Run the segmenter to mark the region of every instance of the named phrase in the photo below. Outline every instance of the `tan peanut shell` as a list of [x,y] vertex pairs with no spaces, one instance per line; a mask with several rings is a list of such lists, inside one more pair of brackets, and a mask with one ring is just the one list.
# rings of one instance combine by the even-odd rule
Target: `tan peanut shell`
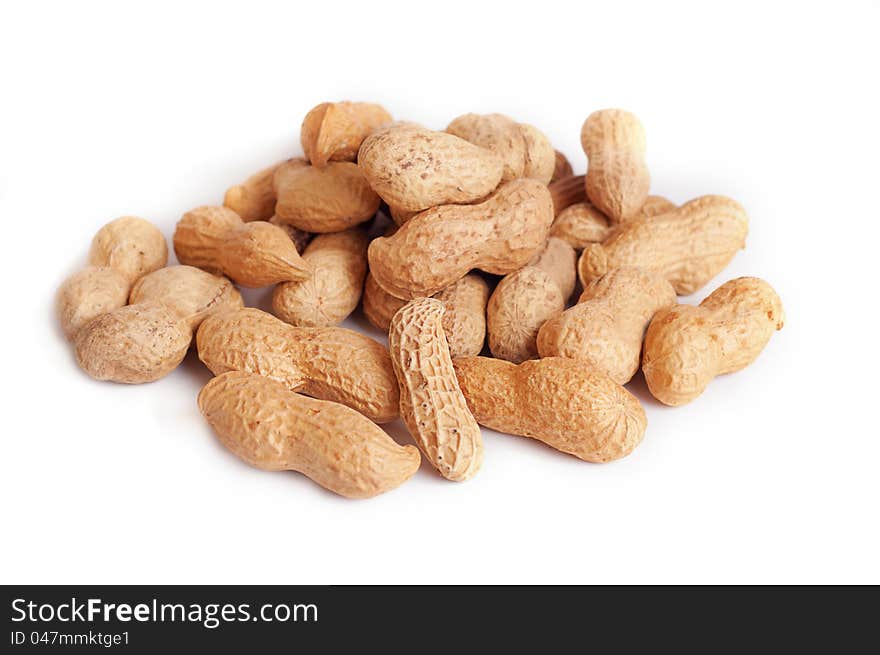
[[677,206],[665,197],[656,195],[649,195],[642,207],[634,216],[632,220],[639,220],[645,218],[649,218],[675,210]]
[[262,287],[282,282],[308,279],[310,272],[290,238],[283,229],[264,221],[245,222],[233,211],[224,207],[202,206],[185,214],[178,223],[174,236],[174,247],[178,260],[182,263],[227,276],[240,285],[247,287]]
[[114,268],[90,266],[68,277],[59,289],[56,300],[57,313],[66,338],[71,341],[82,327],[95,317],[123,306],[127,303],[130,284],[126,277]]
[[545,184],[550,184],[556,165],[556,153],[549,140],[542,132],[532,125],[521,123],[519,124],[526,146],[523,177],[535,179]]
[[665,278],[655,273],[634,268],[620,268],[611,271],[585,289],[576,305],[545,322],[538,333],[537,348],[541,357],[562,357],[587,361],[606,373],[618,384],[626,384],[638,370],[645,331],[652,317],[661,309],[674,305],[676,301],[675,291]]
[[213,379],[199,392],[198,407],[225,447],[252,466],[269,471],[293,470],[302,473],[326,489],[349,498],[369,498],[395,488],[410,478],[419,468],[420,456],[414,445],[400,446],[382,430],[356,411],[336,403],[314,399],[292,392],[276,381],[246,372],[228,372]]
[[591,203],[606,215],[612,223],[622,222],[637,213],[644,204],[650,190],[650,176],[645,161],[645,132],[639,120],[632,113],[617,109],[608,109],[595,112],[586,119],[581,130],[581,143],[589,161],[585,184],[586,194]]
[[393,120],[390,114],[380,105],[371,103],[343,101],[321,103],[308,112],[301,126],[301,143],[305,154],[313,167],[322,168],[330,161],[356,162],[359,148],[364,139],[375,129]]
[[686,404],[700,395],[716,376],[740,370],[754,361],[766,345],[773,333],[783,327],[785,317],[780,298],[768,283],[758,278],[742,277],[727,282],[713,292],[697,306],[679,305],[658,312],[649,325],[644,344],[643,369],[649,391],[662,403],[674,406]]
[[180,364],[192,340],[193,332],[205,318],[213,313],[243,307],[242,297],[228,280],[189,266],[179,265],[159,269],[141,278],[132,288],[129,305],[101,315],[86,324],[76,335],[75,347],[77,360],[84,371],[96,379],[133,384],[152,382],[168,374]]
[[93,239],[88,260],[89,265],[99,267],[109,267],[115,269],[125,276],[130,284],[142,276],[166,265],[168,256],[167,244],[160,230],[151,223],[141,218],[127,216],[113,220],[98,231]]
[[501,280],[490,298],[487,308],[487,323],[489,347],[495,357],[517,363],[536,357],[538,353],[536,342],[538,331],[547,320],[563,311],[575,287],[575,265],[576,255],[573,248],[564,240],[551,236],[543,251],[536,256],[528,266],[506,276]]
[[606,462],[626,456],[641,442],[647,425],[645,412],[636,398],[604,373],[584,363],[562,358],[549,358],[527,361],[518,365],[502,360],[483,357],[454,359],[454,366],[461,389],[474,416],[479,424],[500,432],[538,439],[556,449],[589,462]]
[[554,210],[554,216],[557,216],[568,207],[578,203],[586,202],[586,195],[584,187],[584,175],[576,175],[563,178],[553,182],[548,187],[551,194]]
[[[442,321],[452,357],[471,356],[481,353],[486,333],[486,306],[489,296],[489,285],[477,274],[468,274],[447,288],[432,296],[444,303],[445,310]],[[368,272],[364,288],[363,305],[365,317],[376,327],[387,332],[394,314],[408,302],[384,292]]]
[[272,305],[274,314],[292,326],[323,327],[339,324],[354,311],[360,300],[367,268],[367,253],[368,239],[366,233],[357,228],[342,232],[317,235],[303,253],[303,258],[312,271],[311,277],[305,281],[283,283],[276,286],[272,296]]
[[375,239],[369,246],[368,254],[370,269],[377,283],[390,294],[406,299],[430,296],[445,288],[475,268],[501,275],[509,273],[525,265],[544,244],[553,217],[552,202],[546,186],[534,180],[520,179],[505,184],[486,201],[475,205],[445,205],[423,212],[407,222],[392,236]]
[[246,222],[258,220],[269,220],[275,213],[276,196],[273,183],[275,172],[287,162],[279,162],[254,174],[240,184],[231,187],[225,192],[223,205],[238,214],[241,219]]
[[408,211],[421,211],[439,205],[474,202],[490,194],[500,183],[504,165],[497,155],[450,134],[432,131],[411,123],[396,123],[375,131],[362,142],[358,157],[358,164],[373,190],[391,206]]
[[332,162],[321,168],[298,165],[282,165],[275,173],[274,181],[277,198],[275,209],[276,220],[312,233],[326,233],[343,231],[366,221],[376,215],[380,202],[379,197],[370,187],[362,172],[356,164],[351,162]]
[[160,269],[141,278],[132,288],[129,300],[131,305],[149,301],[160,302],[169,307],[194,331],[209,314],[216,312],[239,309],[244,306],[240,292],[225,278],[211,274],[201,269],[185,265],[176,265]]
[[576,249],[581,250],[593,243],[600,243],[608,237],[612,230],[606,216],[588,202],[578,202],[567,207],[558,214],[551,227],[550,235],[563,239]]
[[469,410],[458,385],[442,323],[444,307],[442,302],[428,297],[411,301],[394,315],[389,332],[389,350],[395,373],[400,386],[400,414],[417,444],[430,462],[445,478],[454,481],[462,481],[470,478],[478,471],[482,462],[483,450],[481,431]]
[[196,336],[199,358],[216,375],[235,370],[259,374],[278,381],[288,388],[317,398],[341,403],[358,411],[377,423],[389,422],[398,416],[399,390],[387,349],[376,341],[351,330],[336,327],[316,328],[294,327],[267,313],[251,307],[235,311],[216,314],[203,322]]
[[294,244],[298,253],[302,254],[308,244],[314,236],[312,233],[304,231],[282,222],[274,215],[267,222],[278,226],[284,230]]
[[549,184],[551,184],[561,179],[569,177],[573,175],[573,169],[567,157],[560,151],[556,150],[554,154],[554,170]]
[[612,269],[632,266],[660,273],[671,283],[679,295],[687,295],[701,288],[727,265],[739,249],[743,248],[748,231],[748,218],[742,207],[731,199],[721,196],[705,196],[691,201],[672,211],[644,220],[628,222],[618,226],[602,244],[592,244],[585,248],[578,263],[578,272],[585,288],[593,281]]

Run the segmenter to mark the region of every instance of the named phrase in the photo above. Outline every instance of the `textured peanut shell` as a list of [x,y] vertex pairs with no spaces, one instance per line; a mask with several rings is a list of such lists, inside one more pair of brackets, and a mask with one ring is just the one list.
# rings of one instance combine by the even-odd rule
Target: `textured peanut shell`
[[677,207],[674,203],[664,197],[655,195],[649,195],[642,207],[635,215],[632,219],[637,220],[645,218],[649,218],[675,210]]
[[312,270],[312,276],[306,281],[282,283],[275,287],[272,298],[273,313],[284,321],[296,326],[323,327],[339,324],[354,311],[360,300],[367,268],[367,234],[357,228],[333,234],[321,234],[314,238],[303,254],[303,258]]
[[475,268],[502,276],[524,266],[544,244],[553,218],[552,202],[546,186],[534,180],[520,179],[505,184],[485,202],[469,206],[447,205],[426,211],[406,222],[393,236],[374,239],[368,250],[370,269],[377,283],[388,293],[406,299],[430,296],[445,288]]
[[387,349],[376,341],[351,330],[336,327],[320,328],[294,327],[267,313],[251,307],[236,311],[220,313],[207,318],[199,328],[196,339],[199,357],[215,375],[235,370],[259,374],[278,381],[288,388],[317,398],[341,403],[358,411],[377,423],[389,422],[398,416],[399,392]]
[[275,212],[275,206],[276,198],[273,179],[276,172],[285,162],[279,162],[270,167],[260,170],[240,184],[230,187],[225,193],[223,205],[238,214],[241,219],[246,222],[270,219]]
[[456,136],[442,132],[435,132],[411,123],[396,123],[375,131],[362,142],[358,157],[358,164],[373,190],[390,205],[408,211],[420,211],[440,205],[473,202],[490,194],[498,185],[502,177],[503,163],[497,155]]
[[298,253],[302,254],[314,235],[311,233],[281,222],[274,214],[267,222],[278,226],[284,230],[294,244]]
[[648,328],[644,345],[643,370],[649,390],[662,403],[673,406],[683,405],[698,397],[716,376],[740,370],[754,361],[766,345],[773,333],[783,327],[785,315],[780,298],[769,284],[758,278],[744,277],[729,281],[714,291],[699,306],[679,305],[657,312]]
[[556,164],[556,154],[549,140],[542,132],[532,125],[521,123],[519,125],[526,147],[523,173],[523,177],[535,179],[545,184],[549,184],[554,175]]
[[493,152],[503,161],[504,171],[500,181],[502,183],[523,177],[527,147],[523,132],[515,121],[504,115],[495,113],[482,115],[470,113],[455,118],[446,128],[446,132]]
[[626,456],[641,442],[646,428],[645,412],[635,397],[605,374],[587,364],[564,358],[550,358],[526,361],[518,365],[506,361],[482,357],[455,359],[454,366],[461,389],[474,416],[480,424],[496,431],[538,439],[556,449],[589,462],[606,462]]
[[[468,274],[444,290],[432,296],[444,303],[445,311],[442,322],[452,357],[471,356],[481,353],[486,333],[486,306],[489,296],[489,285],[477,274]],[[376,327],[387,332],[394,314],[408,302],[395,297],[383,290],[368,272],[364,287],[363,306],[365,317]]]
[[187,352],[192,335],[186,321],[181,319],[174,310],[162,303],[151,301],[123,307],[98,316],[80,329],[75,338],[75,356],[81,368],[93,378],[121,383],[135,384],[151,382],[165,376],[178,366]]
[[545,322],[538,333],[537,348],[541,357],[563,357],[587,361],[606,373],[618,384],[626,384],[638,370],[644,334],[651,319],[658,310],[676,304],[675,291],[666,279],[658,274],[634,268],[613,269],[585,290],[576,305]]
[[568,207],[578,203],[586,202],[586,195],[584,187],[584,175],[566,177],[553,182],[548,187],[552,198],[554,210],[554,216],[557,216]]
[[739,249],[743,248],[748,231],[748,218],[742,207],[731,199],[721,196],[705,196],[691,201],[672,211],[643,220],[629,222],[618,226],[602,244],[592,244],[585,248],[578,263],[579,276],[584,287],[614,268],[637,267],[656,272],[666,277],[679,295],[687,295],[701,288],[727,265]]
[[141,278],[132,288],[129,301],[132,305],[149,301],[163,303],[183,319],[192,331],[196,330],[203,320],[212,313],[238,309],[244,306],[242,296],[227,278],[213,275],[201,269],[185,265],[176,265],[160,269]]
[[130,283],[125,276],[114,268],[90,266],[68,277],[59,289],[56,299],[56,309],[62,329],[67,339],[72,340],[77,332],[95,317],[123,306],[127,303]]
[[562,239],[551,237],[544,249],[529,265],[507,276],[499,282],[489,301],[487,308],[487,324],[490,350],[495,357],[517,363],[536,357],[538,353],[536,342],[538,331],[547,320],[563,311],[567,300],[573,292],[575,285],[575,253],[572,247]]
[[301,126],[301,141],[304,153],[313,167],[322,168],[330,161],[356,161],[359,148],[364,139],[375,129],[393,120],[390,114],[380,105],[371,103],[343,101],[321,103],[308,112]]
[[102,227],[94,236],[89,253],[88,262],[90,266],[114,268],[124,276],[130,284],[142,276],[166,265],[168,256],[167,244],[160,230],[151,223],[141,218],[126,216],[114,220]]
[[419,213],[421,213],[417,211],[405,210],[397,207],[389,206],[388,208],[390,216],[396,225],[400,226]]
[[606,239],[613,229],[606,216],[588,202],[578,202],[567,207],[558,214],[550,230],[550,235],[563,239],[576,249],[581,250],[593,243],[600,243]]
[[292,392],[274,380],[243,372],[230,372],[213,378],[198,395],[198,407],[225,447],[252,466],[269,471],[292,470],[302,473],[326,489],[349,498],[369,498],[395,488],[410,478],[419,468],[420,456],[414,445],[400,446],[382,430],[354,410],[336,403],[314,399]]
[[444,307],[440,301],[429,298],[420,298],[410,302],[393,316],[389,332],[389,350],[395,374],[400,386],[400,414],[417,444],[430,462],[445,478],[454,481],[463,481],[474,476],[482,464],[483,448],[480,428],[469,411],[458,385],[442,323]]
[[650,176],[645,161],[645,132],[640,122],[632,113],[617,109],[608,109],[595,112],[586,119],[581,130],[581,143],[589,161],[585,184],[586,194],[591,203],[606,215],[612,223],[621,222],[636,214],[644,204],[650,190]]
[[569,177],[573,175],[573,169],[567,157],[560,151],[556,150],[555,153],[554,170],[550,182],[551,184],[561,179]]
[[186,213],[177,224],[174,236],[174,247],[178,260],[182,263],[227,276],[240,285],[247,287],[262,287],[286,281],[306,280],[311,273],[298,253],[290,237],[279,227],[263,221],[244,223],[236,213],[225,207],[203,206]]
[[276,171],[274,181],[277,198],[275,209],[276,220],[312,233],[326,233],[343,231],[368,220],[376,214],[380,203],[379,197],[370,187],[362,172],[355,163],[347,162],[332,162],[321,168],[310,166],[282,166]]

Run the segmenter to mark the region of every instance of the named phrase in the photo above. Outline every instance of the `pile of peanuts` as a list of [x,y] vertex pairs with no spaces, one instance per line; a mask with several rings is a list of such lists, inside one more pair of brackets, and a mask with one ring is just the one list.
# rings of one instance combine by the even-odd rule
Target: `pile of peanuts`
[[[677,303],[712,280],[745,244],[749,220],[740,204],[724,196],[702,196],[679,206],[650,192],[643,126],[632,113],[615,109],[596,111],[582,125],[581,142],[589,163],[586,175],[573,175],[570,164],[538,129],[499,114],[459,116],[442,132],[398,121],[376,103],[321,103],[307,114],[300,129],[304,156],[277,163],[227,190],[222,205],[198,207],[182,215],[172,243],[180,265],[166,266],[169,252],[161,231],[143,219],[125,216],[106,225],[94,236],[86,268],[65,281],[58,294],[59,318],[81,368],[95,379],[134,384],[156,381],[178,367],[194,341],[200,359],[215,376],[198,394],[198,407],[224,446],[261,470],[297,470],[331,491],[352,498],[370,497],[400,486],[418,470],[423,455],[446,480],[463,481],[477,474],[483,459],[482,427],[531,438],[588,462],[606,462],[626,456],[642,441],[648,421],[639,400],[624,387],[641,367],[651,395],[673,407],[695,400],[716,376],[740,370],[753,361],[785,319],[781,301],[769,284],[751,276],[725,282],[697,306]],[[388,333],[387,345],[338,325],[361,305],[369,322]],[[238,288],[274,286],[271,313],[245,307]],[[379,425],[401,417],[418,447],[398,444]],[[579,283],[583,293],[569,303]]]

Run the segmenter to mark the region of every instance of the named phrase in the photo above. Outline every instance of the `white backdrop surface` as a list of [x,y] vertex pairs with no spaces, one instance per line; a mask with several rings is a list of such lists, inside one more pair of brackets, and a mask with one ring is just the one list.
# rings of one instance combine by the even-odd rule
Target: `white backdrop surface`
[[[21,3],[0,8],[0,215],[3,221],[3,397],[0,583],[131,583],[880,582],[878,523],[880,435],[876,420],[878,167],[878,4],[866,1],[819,6],[803,3],[583,3],[450,2],[436,3]],[[697,302],[726,279],[753,274],[772,283],[784,301],[788,322],[751,368],[715,381],[700,399],[683,408],[667,409],[651,399],[640,378],[631,385],[647,407],[649,426],[645,441],[630,457],[608,465],[589,465],[523,438],[486,433],[484,470],[464,485],[446,482],[426,467],[400,489],[369,501],[346,501],[294,473],[267,474],[250,468],[220,447],[198,412],[194,397],[210,376],[192,353],[182,368],[155,384],[131,387],[94,382],[79,371],[53,317],[54,291],[65,276],[83,265],[91,234],[113,217],[132,213],[155,221],[169,238],[181,213],[197,205],[221,202],[223,190],[268,163],[301,152],[297,133],[303,116],[317,102],[344,99],[379,101],[396,116],[440,129],[460,113],[500,111],[541,128],[581,172],[587,164],[577,139],[582,121],[593,110],[616,105],[634,111],[646,126],[653,191],[679,203],[710,192],[733,196],[752,218],[747,247],[718,278],[687,302]],[[360,315],[349,322],[375,335]],[[391,434],[406,442],[406,430],[398,423]],[[247,294],[253,303],[264,302],[264,291]]]

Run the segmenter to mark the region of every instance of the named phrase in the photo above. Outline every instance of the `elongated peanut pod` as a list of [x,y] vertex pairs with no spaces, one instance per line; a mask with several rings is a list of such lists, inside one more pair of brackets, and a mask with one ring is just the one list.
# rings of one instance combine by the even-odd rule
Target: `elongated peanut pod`
[[274,181],[277,200],[275,210],[276,220],[306,231],[316,233],[338,232],[351,228],[372,218],[376,213],[380,204],[379,196],[371,189],[361,170],[353,162],[332,162],[321,168],[297,164],[281,166],[275,173]]
[[56,300],[57,313],[66,338],[71,341],[80,329],[94,318],[104,313],[123,307],[127,303],[130,285],[126,277],[115,269],[108,267],[100,267],[90,266],[68,277],[59,289]]
[[416,442],[433,466],[446,478],[453,481],[463,481],[475,475],[482,463],[483,449],[481,431],[469,410],[457,382],[442,324],[443,304],[438,300],[424,298],[411,301],[394,315],[389,332],[389,349],[395,373],[400,386],[400,414]]
[[[444,303],[443,328],[446,335],[452,357],[470,356],[478,354],[482,350],[486,335],[486,306],[489,296],[489,285],[477,274],[469,274],[432,297]],[[408,302],[393,296],[383,290],[368,272],[364,288],[363,303],[364,313],[370,322],[376,327],[387,332],[394,314]]]
[[584,291],[576,305],[545,322],[538,333],[537,348],[541,357],[564,357],[587,361],[607,373],[618,384],[626,384],[638,370],[645,331],[652,317],[660,310],[675,304],[677,296],[668,281],[658,274],[634,268],[622,268],[613,270],[595,282]]
[[447,205],[428,210],[409,220],[391,236],[376,239],[369,245],[368,256],[372,275],[380,286],[392,295],[406,299],[430,296],[445,288],[475,268],[496,274],[507,274],[524,266],[544,244],[553,217],[551,198],[546,186],[534,180],[520,179],[505,184],[487,200],[474,206]]
[[592,282],[614,268],[637,267],[656,272],[666,277],[679,295],[687,295],[701,288],[727,265],[739,249],[743,248],[748,231],[748,218],[743,208],[735,201],[722,196],[705,196],[691,201],[672,211],[649,218],[619,225],[602,244],[593,244],[584,249],[578,264],[580,279],[585,288]]
[[268,221],[275,213],[276,196],[273,182],[275,173],[285,162],[279,162],[257,172],[240,184],[231,187],[225,192],[223,205],[238,214],[241,219],[246,222],[258,220]]
[[584,363],[562,358],[550,358],[526,361],[518,365],[502,360],[480,357],[454,359],[454,365],[460,387],[475,418],[482,425],[501,432],[535,438],[559,450],[589,462],[606,462],[626,456],[641,442],[646,428],[646,417],[643,409],[636,398],[602,372]]
[[358,157],[358,164],[373,189],[391,206],[410,211],[422,211],[438,205],[473,202],[490,194],[499,185],[503,170],[502,160],[493,153],[451,134],[432,131],[412,123],[396,123],[375,131],[362,142]]
[[296,326],[323,327],[339,324],[354,311],[360,300],[367,268],[367,254],[368,239],[366,233],[357,228],[343,232],[319,235],[313,239],[303,254],[303,258],[312,271],[312,276],[306,281],[282,283],[275,288],[272,298],[273,313],[284,321]]
[[650,176],[645,161],[645,133],[640,121],[631,113],[617,109],[595,111],[586,119],[581,132],[581,143],[589,161],[585,184],[587,198],[614,223],[625,221],[637,213],[647,198],[650,187]]
[[354,410],[336,403],[314,399],[292,392],[279,383],[261,376],[242,372],[229,372],[214,378],[203,388],[198,397],[199,408],[225,447],[252,466],[269,471],[292,470],[302,473],[323,487],[348,498],[369,498],[395,488],[410,478],[419,469],[420,457],[416,447],[398,445],[382,430]]
[[575,249],[581,250],[593,243],[601,243],[611,234],[612,228],[606,216],[588,202],[579,202],[568,206],[558,214],[550,230],[551,235],[565,240]]
[[203,206],[186,213],[178,223],[174,236],[174,249],[180,262],[227,276],[240,285],[247,287],[262,287],[286,281],[295,281],[307,279],[311,272],[302,260],[289,236],[279,227],[263,221],[244,223],[236,213],[225,207]]
[[507,276],[501,280],[490,298],[487,308],[487,323],[490,349],[495,357],[517,363],[536,357],[538,353],[536,341],[538,331],[547,320],[563,311],[575,285],[575,265],[576,255],[573,248],[564,240],[551,236],[542,252],[537,255],[529,265]]
[[180,265],[159,269],[141,278],[133,287],[129,305],[101,315],[87,323],[76,335],[75,346],[76,357],[83,370],[96,379],[131,384],[151,382],[165,376],[180,364],[192,340],[193,331],[210,314],[243,307],[242,297],[229,281],[193,267]]
[[301,141],[304,153],[313,167],[322,168],[330,161],[356,161],[359,148],[364,139],[374,130],[383,125],[392,122],[392,116],[380,105],[371,103],[343,101],[321,103],[308,112],[302,124],[301,131]]
[[213,316],[202,323],[196,338],[199,357],[215,375],[237,370],[259,374],[277,380],[289,388],[320,399],[338,402],[355,409],[377,423],[389,422],[399,414],[399,390],[387,349],[376,341],[351,330],[335,327],[318,328],[294,327],[267,313],[251,307]]
[[648,388],[655,397],[665,404],[675,406],[686,404],[700,395],[716,376],[740,370],[754,361],[766,345],[773,333],[783,327],[785,315],[780,298],[768,283],[758,278],[744,277],[729,281],[714,291],[698,306],[678,305],[658,312],[650,323],[645,337],[643,369]]

